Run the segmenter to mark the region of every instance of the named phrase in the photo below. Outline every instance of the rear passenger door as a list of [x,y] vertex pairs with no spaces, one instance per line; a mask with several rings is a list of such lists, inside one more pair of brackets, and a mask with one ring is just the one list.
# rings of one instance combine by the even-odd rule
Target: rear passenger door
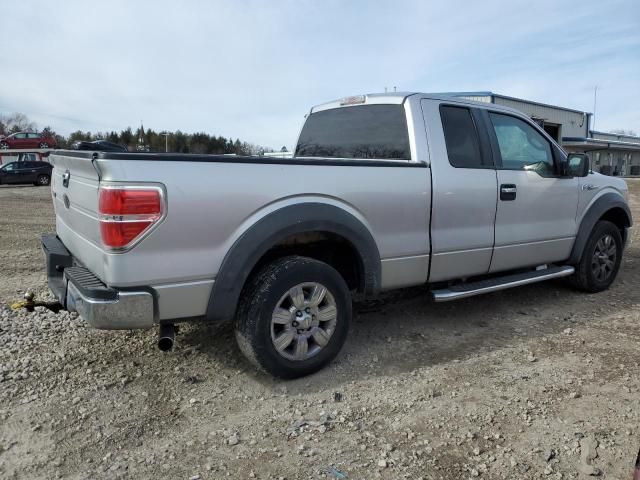
[[492,141],[496,161],[499,192],[495,229],[495,246],[490,271],[495,272],[562,261],[569,257],[577,229],[576,216],[579,192],[579,179],[559,176],[559,161],[562,154],[534,124],[518,116],[502,112],[484,111],[484,115]]
[[494,230],[497,196],[497,182],[489,139],[479,111],[463,104],[445,103],[424,99],[422,105],[429,146],[433,191],[431,219],[432,253],[429,281],[433,282],[484,274],[489,271],[494,243]]

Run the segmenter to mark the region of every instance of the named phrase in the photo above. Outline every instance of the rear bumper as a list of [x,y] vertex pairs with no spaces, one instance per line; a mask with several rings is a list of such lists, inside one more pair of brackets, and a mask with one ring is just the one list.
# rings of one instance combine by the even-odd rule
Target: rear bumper
[[91,327],[99,329],[131,329],[148,328],[154,325],[154,297],[150,291],[140,290],[121,290],[108,287],[87,269],[76,261],[57,236],[53,235],[44,235],[41,240],[47,268],[48,285],[61,304],[69,311],[77,311],[80,315]]

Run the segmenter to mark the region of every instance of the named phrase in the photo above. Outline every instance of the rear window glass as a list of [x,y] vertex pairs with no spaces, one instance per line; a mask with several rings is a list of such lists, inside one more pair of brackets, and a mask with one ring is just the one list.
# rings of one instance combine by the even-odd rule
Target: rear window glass
[[409,141],[404,107],[400,105],[367,105],[363,106],[339,108],[317,112],[310,115],[304,125],[296,150],[296,157],[317,157],[375,159],[395,159],[410,160]]

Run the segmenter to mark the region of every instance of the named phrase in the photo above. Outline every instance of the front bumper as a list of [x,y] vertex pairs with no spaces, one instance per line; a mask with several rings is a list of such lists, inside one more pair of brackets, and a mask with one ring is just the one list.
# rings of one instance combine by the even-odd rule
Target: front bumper
[[154,325],[154,297],[149,291],[139,290],[122,290],[109,287],[103,283],[85,267],[79,264],[56,235],[43,235],[42,240],[42,246],[46,261],[48,281],[48,285],[61,304],[69,311],[76,311],[91,327],[99,329],[131,329],[148,328]]

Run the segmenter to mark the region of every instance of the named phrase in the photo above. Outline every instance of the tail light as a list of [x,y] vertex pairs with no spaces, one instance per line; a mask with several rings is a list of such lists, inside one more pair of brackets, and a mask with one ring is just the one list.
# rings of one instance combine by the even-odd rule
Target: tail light
[[123,251],[132,247],[146,236],[164,217],[166,209],[164,192],[160,186],[123,186],[101,185],[99,189],[99,202],[98,209],[102,244],[107,249],[117,251]]

